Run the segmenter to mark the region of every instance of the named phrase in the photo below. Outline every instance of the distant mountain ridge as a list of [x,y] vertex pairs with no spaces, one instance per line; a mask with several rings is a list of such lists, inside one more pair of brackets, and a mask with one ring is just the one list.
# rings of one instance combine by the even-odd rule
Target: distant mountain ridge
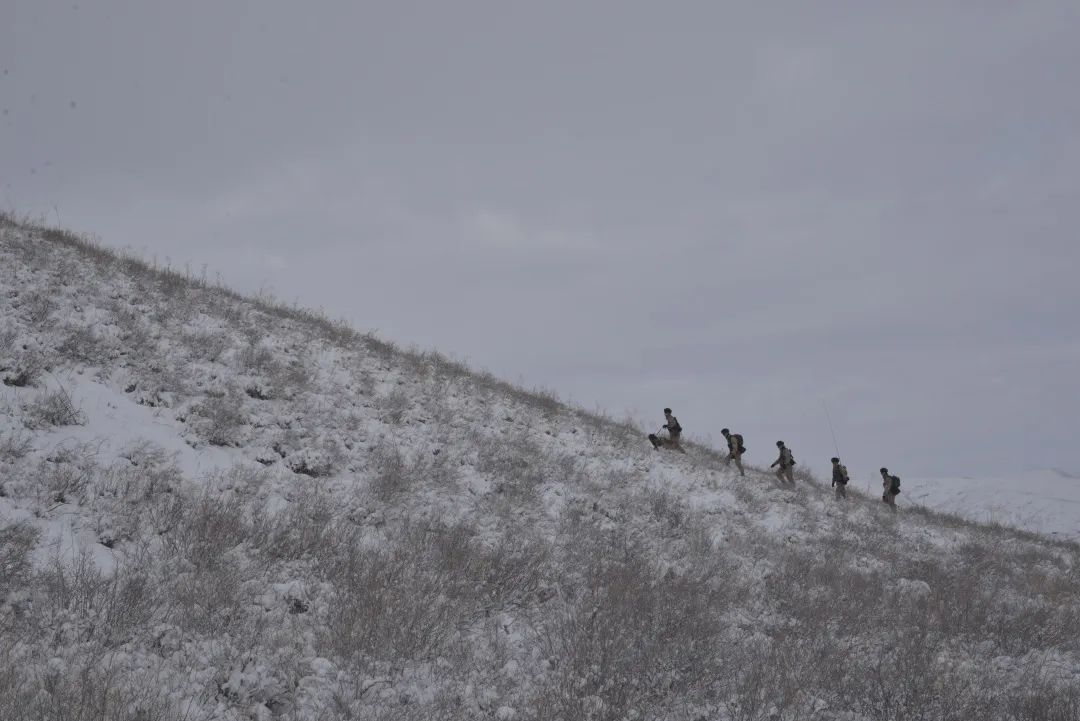
[[905,479],[905,488],[910,500],[934,509],[957,514],[975,521],[1000,523],[1058,538],[1080,540],[1080,479],[1056,468],[995,477],[915,478]]

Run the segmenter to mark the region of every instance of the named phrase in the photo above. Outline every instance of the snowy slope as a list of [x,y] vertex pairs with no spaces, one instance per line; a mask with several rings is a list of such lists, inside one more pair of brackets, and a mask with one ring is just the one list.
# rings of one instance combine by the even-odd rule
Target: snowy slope
[[1051,536],[1080,541],[1080,478],[1058,470],[1041,470],[1000,477],[972,478],[904,478],[904,489],[909,501],[956,514],[979,522],[1000,523]]
[[1035,719],[1080,717],[1080,553],[1075,546],[909,508],[917,484],[907,481],[898,514],[855,492],[844,502],[806,474],[790,489],[756,467],[740,479],[713,449],[692,445],[686,455],[655,452],[637,428],[564,405],[549,394],[526,391],[433,354],[408,352],[310,313],[248,298],[112,254],[65,234],[0,219],[0,679],[0,718],[219,719],[666,719]]

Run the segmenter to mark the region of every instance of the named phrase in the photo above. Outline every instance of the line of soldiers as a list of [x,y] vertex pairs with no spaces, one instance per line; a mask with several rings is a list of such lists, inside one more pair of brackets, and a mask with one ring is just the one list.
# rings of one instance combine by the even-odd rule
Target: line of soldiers
[[[664,408],[665,424],[661,427],[667,431],[667,438],[657,434],[650,434],[648,438],[657,450],[665,448],[685,453],[680,443],[682,427],[670,408]],[[746,476],[741,458],[747,452],[743,436],[724,427],[721,432],[727,442],[728,450],[724,465],[730,465],[733,461],[742,478]],[[775,443],[779,451],[778,457],[769,468],[777,468],[776,477],[780,483],[794,485],[793,469],[796,464],[793,454],[783,441],[779,440]],[[895,500],[900,491],[900,478],[890,474],[886,467],[880,469],[883,491],[882,500],[895,511],[896,507]],[[837,456],[830,459],[832,464],[832,484],[837,498],[847,498],[846,487],[850,480],[847,469]]]

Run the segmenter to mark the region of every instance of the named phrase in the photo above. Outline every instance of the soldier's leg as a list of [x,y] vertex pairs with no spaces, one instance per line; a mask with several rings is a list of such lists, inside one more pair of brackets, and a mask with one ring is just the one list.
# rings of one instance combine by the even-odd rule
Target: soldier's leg
[[741,459],[741,454],[734,456],[734,460],[739,471],[741,476],[745,477],[745,473]]
[[788,483],[794,484],[793,471],[791,467],[787,467],[784,471],[784,475]]

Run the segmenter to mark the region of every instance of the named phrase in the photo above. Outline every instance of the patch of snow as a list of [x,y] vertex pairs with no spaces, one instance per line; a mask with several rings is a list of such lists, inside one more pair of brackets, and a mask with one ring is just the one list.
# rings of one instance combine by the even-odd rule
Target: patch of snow
[[1080,479],[1057,470],[1041,470],[1000,477],[920,478],[903,478],[901,500],[905,494],[910,501],[935,509],[953,513],[975,521],[999,523],[1051,536],[1080,541]]

